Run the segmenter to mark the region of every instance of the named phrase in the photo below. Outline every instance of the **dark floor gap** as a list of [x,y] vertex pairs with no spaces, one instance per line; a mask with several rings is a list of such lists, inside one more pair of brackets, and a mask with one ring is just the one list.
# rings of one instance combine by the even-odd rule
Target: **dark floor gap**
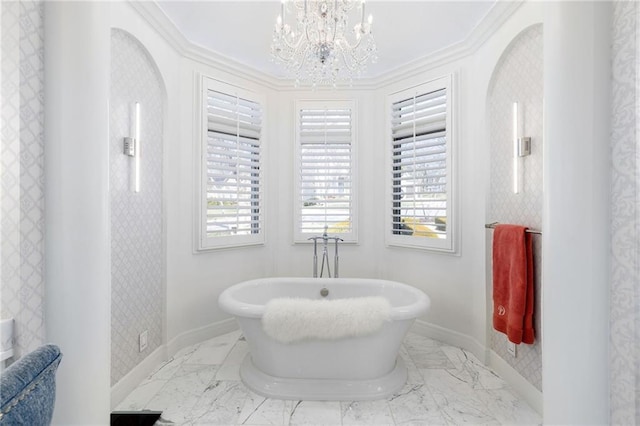
[[111,413],[110,426],[153,426],[160,417],[162,413],[161,411],[154,411],[145,410],[141,411],[115,411]]

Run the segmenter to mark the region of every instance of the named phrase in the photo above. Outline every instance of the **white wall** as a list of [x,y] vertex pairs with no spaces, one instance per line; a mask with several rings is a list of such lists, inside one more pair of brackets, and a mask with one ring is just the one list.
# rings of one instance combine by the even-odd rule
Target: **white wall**
[[547,4],[545,11],[544,46],[545,128],[544,213],[543,256],[545,263],[543,274],[543,325],[545,336],[543,347],[543,390],[546,422],[561,424],[606,424],[609,420],[609,371],[608,355],[609,333],[609,262],[610,246],[609,114],[611,4],[606,2],[560,2]]
[[127,3],[116,3],[111,18],[112,26],[129,32],[143,44],[153,58],[166,85],[167,107],[165,120],[164,151],[164,163],[167,272],[166,270],[166,330],[165,343],[169,343],[183,334],[205,327],[227,318],[217,307],[217,295],[230,284],[267,274],[266,247],[256,247],[195,253],[193,239],[193,214],[196,176],[194,146],[199,136],[194,134],[194,113],[198,74],[204,75],[237,85],[268,93],[268,90],[236,75],[194,59],[187,58],[165,39]]
[[[270,90],[233,74],[191,59],[182,59],[179,79],[181,84],[179,98],[173,100],[180,104],[179,120],[174,120],[179,126],[179,137],[168,144],[169,155],[167,166],[167,197],[168,221],[167,259],[168,263],[167,284],[167,325],[169,342],[183,333],[207,326],[229,317],[217,307],[217,299],[220,293],[231,284],[254,278],[262,277],[271,273],[269,261],[269,245],[195,252],[194,237],[194,213],[196,184],[198,171],[194,151],[196,144],[200,143],[201,135],[196,132],[194,118],[201,110],[198,101],[198,84],[202,75],[260,93],[265,93],[267,100],[266,112],[271,108],[272,99]],[[263,141],[267,157],[272,155],[273,136],[268,126],[264,128],[265,136]],[[268,167],[264,171],[265,178],[269,179],[272,172]],[[271,229],[267,228],[266,232],[269,238]]]
[[46,286],[46,324],[47,340],[59,344],[63,357],[57,373],[57,394],[53,423],[69,425],[104,424],[109,417],[110,361],[110,262],[109,239],[109,168],[108,141],[109,65],[110,31],[108,23],[109,3],[88,2],[84,3],[50,2],[45,4],[45,118]]
[[274,266],[273,274],[277,276],[298,276],[311,277],[313,270],[313,249],[311,243],[303,243],[293,244],[293,218],[295,213],[293,185],[294,177],[295,109],[295,100],[329,100],[352,99],[356,101],[357,141],[356,146],[358,193],[359,240],[357,244],[341,244],[340,249],[340,277],[377,277],[375,243],[376,233],[372,232],[375,213],[379,210],[384,191],[371,183],[382,171],[370,158],[376,150],[376,127],[372,118],[374,111],[374,94],[370,91],[349,90],[336,92],[320,90],[316,92],[302,91],[285,91],[278,93],[275,102],[276,116],[273,122],[278,124],[270,143],[271,155],[269,159],[270,179],[268,183],[269,223],[269,230],[267,246],[273,255],[270,260]]
[[[382,247],[383,238],[377,251],[381,266],[381,277],[409,283],[424,290],[432,299],[431,310],[423,319],[434,325],[467,337],[465,344],[480,357],[485,357],[481,350],[487,346],[487,327],[485,269],[485,239],[490,236],[484,228],[485,223],[501,219],[484,217],[488,189],[489,141],[485,120],[486,98],[491,76],[500,57],[509,44],[524,28],[542,21],[542,10],[539,4],[525,3],[474,52],[469,55],[436,68],[428,67],[408,78],[401,78],[378,91],[378,104],[384,105],[384,95],[450,73],[455,73],[454,95],[457,107],[454,126],[455,134],[456,175],[458,234],[458,255],[449,255],[409,249]],[[379,131],[378,149],[382,156],[388,148],[383,137],[385,131]],[[379,208],[377,229],[381,228],[385,219],[384,212]],[[382,109],[379,116],[383,123],[387,113]]]

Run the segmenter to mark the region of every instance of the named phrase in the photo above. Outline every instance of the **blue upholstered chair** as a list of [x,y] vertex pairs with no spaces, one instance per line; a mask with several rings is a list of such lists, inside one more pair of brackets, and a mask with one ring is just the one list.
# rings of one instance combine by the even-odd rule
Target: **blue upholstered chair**
[[27,425],[32,426],[49,425],[53,414],[55,398],[55,374],[62,356],[58,347],[50,344],[42,346],[19,359],[2,372],[0,379],[0,425]]

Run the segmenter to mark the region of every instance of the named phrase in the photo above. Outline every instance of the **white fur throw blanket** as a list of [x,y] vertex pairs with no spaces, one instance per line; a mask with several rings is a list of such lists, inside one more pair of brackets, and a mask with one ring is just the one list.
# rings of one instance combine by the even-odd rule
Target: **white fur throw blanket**
[[316,300],[300,298],[276,298],[269,301],[266,306],[262,321],[263,328],[267,335],[279,342],[288,343],[306,339],[337,339],[347,337],[365,336],[374,333],[381,328],[384,322],[390,320],[390,303],[384,297],[361,297],[330,300]]

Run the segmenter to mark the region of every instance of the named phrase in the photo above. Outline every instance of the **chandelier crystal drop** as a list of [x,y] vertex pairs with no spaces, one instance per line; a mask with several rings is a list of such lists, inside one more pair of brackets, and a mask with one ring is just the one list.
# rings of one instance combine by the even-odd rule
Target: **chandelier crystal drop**
[[[303,81],[309,82],[315,87],[321,85],[336,85],[340,82],[351,84],[353,79],[361,76],[369,62],[373,63],[377,60],[375,43],[372,33],[372,15],[365,20],[365,0],[282,0],[281,13],[275,24],[271,48],[272,58],[275,62],[283,64],[289,75],[296,79],[296,85]],[[350,31],[348,22],[349,14],[353,9],[358,21]]]

